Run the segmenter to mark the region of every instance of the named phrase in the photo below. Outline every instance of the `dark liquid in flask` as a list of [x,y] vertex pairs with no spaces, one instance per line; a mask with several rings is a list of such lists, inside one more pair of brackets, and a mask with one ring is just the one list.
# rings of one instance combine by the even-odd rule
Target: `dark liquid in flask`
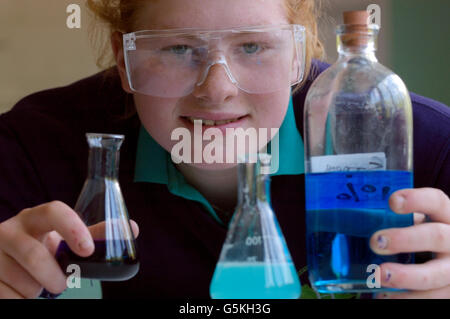
[[56,255],[56,258],[64,273],[66,273],[67,267],[71,264],[79,265],[81,273],[80,274],[82,278],[96,279],[104,281],[122,281],[130,279],[136,275],[139,269],[139,264],[137,256],[130,256],[125,248],[123,254],[118,258],[111,260],[106,259],[106,246],[117,248],[122,246],[124,242],[111,240],[107,241],[103,240],[94,240],[95,250],[91,256],[87,257],[81,257],[72,252],[66,242],[62,240],[58,247]]

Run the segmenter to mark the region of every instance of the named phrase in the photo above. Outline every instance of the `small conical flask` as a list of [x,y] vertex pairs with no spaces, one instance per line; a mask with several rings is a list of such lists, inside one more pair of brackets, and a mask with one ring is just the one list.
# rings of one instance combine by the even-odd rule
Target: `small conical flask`
[[129,279],[136,275],[139,269],[135,240],[130,224],[128,214],[118,181],[119,159],[119,150],[124,138],[124,135],[118,135],[87,133],[86,135],[89,146],[88,175],[74,209],[80,216],[84,223],[88,226],[97,225],[93,235],[95,250],[91,256],[84,258],[77,255],[72,252],[65,241],[61,242],[56,253],[56,257],[62,269],[66,271],[68,265],[73,264],[80,266],[80,277],[108,281],[120,281]]
[[270,154],[259,154],[259,162],[256,155],[247,156],[243,163],[238,163],[238,203],[229,228],[210,286],[210,296],[215,299],[294,299],[299,298],[301,291],[300,283],[283,235],[267,198],[269,186]]

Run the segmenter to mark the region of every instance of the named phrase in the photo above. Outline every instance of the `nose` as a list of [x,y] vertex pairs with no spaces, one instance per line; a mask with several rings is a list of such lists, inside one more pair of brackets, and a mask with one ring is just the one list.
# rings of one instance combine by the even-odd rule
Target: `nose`
[[205,67],[202,75],[195,87],[193,93],[195,97],[206,101],[212,104],[219,104],[227,101],[238,94],[238,88],[235,80],[229,69],[224,57],[220,57],[218,60],[208,63]]

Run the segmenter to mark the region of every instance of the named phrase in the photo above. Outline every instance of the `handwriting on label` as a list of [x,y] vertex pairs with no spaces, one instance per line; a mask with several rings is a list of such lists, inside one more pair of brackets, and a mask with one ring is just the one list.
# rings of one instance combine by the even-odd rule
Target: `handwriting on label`
[[[355,200],[353,201],[358,202],[362,199],[360,199],[360,195],[358,195],[358,190],[356,189],[355,188],[353,183],[347,183],[346,186],[349,191],[350,194],[346,193],[341,193],[335,197],[339,200]],[[378,190],[375,186],[368,184],[364,184],[360,189],[360,191],[367,194],[368,193],[374,193]],[[381,191],[382,199],[382,200],[386,200],[390,190],[390,186],[384,186]]]
[[378,152],[376,153],[365,153],[351,154],[333,155],[317,156],[311,157],[311,173],[334,172],[363,171],[386,170],[386,155],[382,152]]

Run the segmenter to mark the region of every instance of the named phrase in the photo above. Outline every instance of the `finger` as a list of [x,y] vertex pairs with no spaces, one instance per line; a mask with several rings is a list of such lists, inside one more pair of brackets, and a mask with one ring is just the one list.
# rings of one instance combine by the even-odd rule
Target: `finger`
[[400,289],[417,290],[424,291],[434,289],[439,289],[450,285],[450,258],[444,259],[435,259],[422,264],[409,264],[385,263],[380,265],[381,286]]
[[413,216],[414,224],[416,225],[424,223],[426,220],[426,215],[421,213],[414,213]]
[[376,296],[376,299],[450,299],[450,285],[442,288],[424,291],[415,291],[399,293],[382,293]]
[[376,253],[382,255],[390,255],[399,253],[418,252],[425,252],[450,253],[450,225],[439,223],[427,223],[408,227],[384,229],[373,234],[370,240],[370,248]]
[[[60,243],[63,238],[55,231],[51,231],[53,232],[48,233],[43,242],[46,247],[48,248],[52,255],[56,254],[58,247]],[[104,238],[105,227],[104,226],[104,222],[88,227],[91,234],[92,238],[97,239]],[[136,222],[130,219],[130,224],[135,238],[137,238],[139,234],[139,228]]]
[[24,297],[22,296],[8,285],[0,281],[0,299],[24,299]]
[[89,231],[86,226],[75,211],[65,204],[58,201],[53,202],[37,206],[33,208],[22,211],[18,216],[26,232],[32,236],[40,240],[44,239],[42,235],[55,230],[65,239],[72,251],[83,257],[87,257],[93,253],[94,249],[92,238]]
[[12,258],[18,263],[42,286],[52,293],[61,293],[66,287],[66,278],[60,267],[51,253],[42,243],[33,237],[23,232],[11,232],[9,233],[1,232],[0,249],[1,250]]
[[[97,224],[93,225],[88,228],[91,234],[92,238],[97,239],[105,239],[105,228],[106,222],[102,222]],[[135,237],[136,239],[139,234],[139,228],[136,222],[132,220],[130,220],[130,225],[133,233],[134,239]],[[128,236],[132,234],[122,234],[126,237],[130,237]],[[122,229],[128,229],[128,227],[122,227]]]
[[[51,231],[53,232],[48,233],[43,241],[44,246],[45,245],[52,255],[56,255],[60,243],[63,238],[55,231]],[[95,225],[88,227],[89,230],[93,239],[103,239],[105,236],[105,222],[102,222]],[[135,239],[139,234],[139,228],[136,222],[130,219],[130,223]]]
[[401,214],[405,214],[415,212],[423,213],[429,216],[432,221],[450,224],[450,199],[444,192],[438,189],[428,188],[419,188],[417,189],[405,189],[394,192],[389,199],[389,205],[394,212]]
[[42,289],[41,285],[32,277],[28,273],[27,271],[9,256],[4,254],[0,252],[0,281],[9,286],[14,288],[20,295],[26,298],[36,298],[39,294]]
[[56,231],[52,231],[46,235],[43,241],[42,241],[44,245],[45,245],[52,255],[56,255],[57,250],[59,246],[59,245],[63,239]]
[[133,220],[130,220],[130,224],[133,232],[134,238],[137,238],[139,235],[139,227],[137,223]]

